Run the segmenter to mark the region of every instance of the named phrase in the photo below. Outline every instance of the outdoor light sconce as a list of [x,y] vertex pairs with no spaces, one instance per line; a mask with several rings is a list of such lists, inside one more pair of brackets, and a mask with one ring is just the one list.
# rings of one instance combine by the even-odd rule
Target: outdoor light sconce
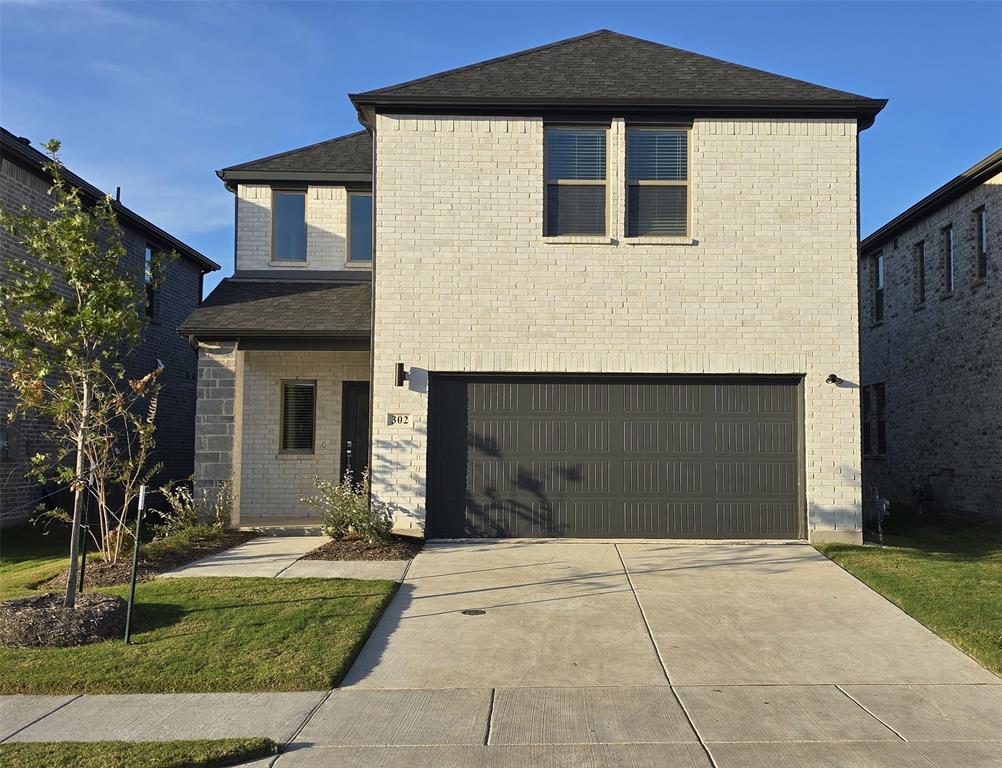
[[833,372],[827,376],[826,383],[830,384],[839,385],[843,384],[844,380],[835,374]]
[[398,362],[395,366],[395,386],[399,387],[403,387],[405,381],[408,381],[409,375],[407,371],[406,371],[402,362]]

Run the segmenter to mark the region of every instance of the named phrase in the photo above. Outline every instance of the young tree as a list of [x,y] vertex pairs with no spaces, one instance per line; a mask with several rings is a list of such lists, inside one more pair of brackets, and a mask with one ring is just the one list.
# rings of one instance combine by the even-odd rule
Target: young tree
[[75,605],[81,517],[85,488],[85,462],[93,435],[107,433],[106,425],[94,413],[113,399],[116,382],[126,382],[121,357],[137,345],[146,320],[144,311],[145,293],[140,277],[128,271],[122,233],[109,196],[85,206],[78,189],[63,179],[58,140],[45,143],[51,161],[44,166],[54,181],[49,193],[54,203],[51,217],[34,216],[26,207],[17,212],[0,209],[0,225],[19,242],[32,259],[11,258],[6,261],[13,278],[0,282],[0,358],[9,362],[11,384],[18,400],[14,415],[27,414],[43,418],[53,449],[32,459],[35,470],[48,466],[73,494],[70,564],[65,603],[69,609]]

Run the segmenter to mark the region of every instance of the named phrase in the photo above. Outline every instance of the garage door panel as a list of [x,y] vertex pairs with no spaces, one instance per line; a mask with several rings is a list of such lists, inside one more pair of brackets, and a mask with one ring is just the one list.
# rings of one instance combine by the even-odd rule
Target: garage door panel
[[742,537],[796,538],[802,532],[799,388],[797,378],[650,377],[433,376],[431,390],[429,464],[429,536],[631,536],[713,538]]

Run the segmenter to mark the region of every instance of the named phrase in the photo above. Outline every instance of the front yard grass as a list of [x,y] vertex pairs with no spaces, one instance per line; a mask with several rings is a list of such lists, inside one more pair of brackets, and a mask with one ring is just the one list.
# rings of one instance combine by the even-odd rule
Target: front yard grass
[[957,520],[926,523],[885,536],[885,548],[830,544],[818,546],[821,552],[935,632],[974,658],[995,674],[1002,675],[1002,528],[988,524],[974,525]]
[[112,765],[121,768],[218,768],[235,765],[272,755],[276,745],[270,739],[254,738],[189,741],[144,742],[29,742],[0,744],[0,763],[7,768],[107,768]]
[[[347,670],[395,590],[395,582],[328,579],[215,578],[160,579],[137,585],[136,607],[139,628],[129,646],[116,639],[72,648],[0,648],[0,694],[23,694],[300,691],[328,689],[336,685]],[[94,590],[127,597],[128,586]]]

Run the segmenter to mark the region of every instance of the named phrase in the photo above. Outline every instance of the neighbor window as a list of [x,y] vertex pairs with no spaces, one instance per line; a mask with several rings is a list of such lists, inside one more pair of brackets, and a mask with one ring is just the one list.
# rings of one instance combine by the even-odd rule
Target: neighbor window
[[943,282],[944,290],[948,293],[952,293],[955,289],[955,265],[954,234],[952,226],[947,226],[941,230]]
[[651,128],[629,128],[627,132],[627,177],[628,187],[626,236],[644,236],[685,235],[687,231],[688,191],[688,131]]
[[272,261],[302,262],[306,260],[306,225],[305,221],[306,195],[301,191],[277,191],[273,191],[273,210]]
[[316,381],[282,381],[281,424],[280,448],[283,453],[314,453],[316,390]]
[[886,408],[885,387],[884,383],[861,387],[861,409],[862,451],[864,456],[881,456],[886,455],[887,444],[886,439]]
[[975,220],[975,254],[976,262],[975,267],[976,279],[985,279],[987,275],[988,226],[986,209],[982,207],[974,212]]
[[145,248],[144,267],[144,283],[146,300],[146,304],[145,308],[147,317],[151,318],[155,317],[157,306],[157,297],[156,274],[158,255],[157,249],[148,243]]
[[546,182],[545,213],[545,234],[549,236],[568,235],[606,235],[606,128],[548,127],[545,131],[545,153],[544,170]]
[[884,280],[884,256],[882,252],[878,252],[873,259],[873,284],[874,288],[873,295],[873,321],[876,323],[882,322],[884,318],[884,289],[885,285]]
[[349,262],[371,262],[373,250],[372,233],[372,214],[373,210],[371,193],[350,193],[349,198],[349,227],[348,231],[349,251]]
[[915,290],[915,301],[916,305],[924,304],[926,297],[925,249],[924,240],[914,245],[913,250]]

